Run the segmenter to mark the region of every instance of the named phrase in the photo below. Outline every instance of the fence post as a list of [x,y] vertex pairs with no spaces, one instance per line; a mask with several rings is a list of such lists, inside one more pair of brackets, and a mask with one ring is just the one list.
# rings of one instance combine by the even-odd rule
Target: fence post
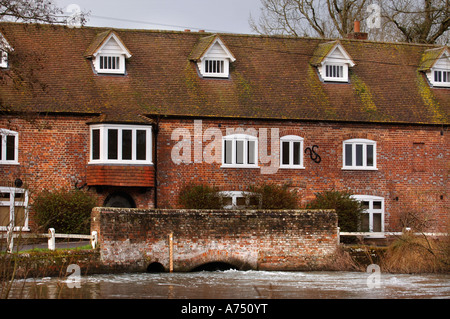
[[173,233],[170,233],[169,236],[169,272],[172,273],[173,271]]
[[53,228],[49,228],[48,232],[49,234],[48,245],[48,249],[51,250],[55,250],[55,229]]
[[337,239],[339,245],[340,243],[340,227],[337,227]]

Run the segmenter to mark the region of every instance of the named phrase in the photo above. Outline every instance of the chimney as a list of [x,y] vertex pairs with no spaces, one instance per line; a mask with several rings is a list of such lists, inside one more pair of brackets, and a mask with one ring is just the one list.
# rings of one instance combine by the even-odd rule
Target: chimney
[[353,32],[348,34],[347,37],[349,39],[363,40],[367,40],[368,38],[368,33],[362,32],[360,32],[360,21],[354,21],[354,30]]

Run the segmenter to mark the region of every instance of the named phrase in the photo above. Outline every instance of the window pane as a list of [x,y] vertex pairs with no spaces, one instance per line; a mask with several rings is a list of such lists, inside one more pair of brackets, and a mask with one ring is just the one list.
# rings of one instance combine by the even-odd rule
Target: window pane
[[368,213],[364,213],[363,215],[362,213],[361,227],[361,231],[364,232],[368,232],[370,231],[369,224],[369,215]]
[[363,164],[363,145],[359,144],[356,144],[356,166],[362,166]]
[[122,130],[122,160],[131,160],[132,158],[132,130]]
[[0,206],[0,226],[8,226],[10,221],[10,207],[8,206]]
[[374,166],[374,146],[372,145],[367,145],[367,166]]
[[248,164],[255,164],[255,141],[248,141]]
[[369,208],[369,202],[367,201],[363,201],[362,204],[362,206],[364,210],[368,210]]
[[223,200],[222,202],[224,207],[229,206],[231,206],[233,204],[232,201],[232,197],[223,197],[222,200]]
[[236,141],[236,164],[243,164],[244,162],[244,141],[238,141],[240,140]]
[[382,207],[382,202],[380,201],[374,201],[373,204],[373,209],[381,209]]
[[137,142],[136,143],[136,159],[139,160],[146,160],[146,130],[137,130],[136,135]]
[[293,145],[293,164],[296,165],[300,165],[300,144],[302,143],[298,142],[294,142]]
[[282,164],[285,165],[289,165],[289,157],[290,159],[289,150],[289,142],[282,142]]
[[373,232],[381,232],[381,213],[374,213],[373,216]]
[[226,140],[225,142],[225,146],[224,148],[225,152],[224,157],[224,163],[227,164],[232,164],[232,141],[230,140]]
[[26,219],[25,212],[25,208],[22,206],[17,206],[15,207],[14,208],[14,226],[18,226],[22,227],[25,226],[25,217]]
[[94,130],[92,130],[92,151],[91,149],[92,155],[92,159],[95,160],[96,160],[100,159],[100,130],[96,129]]
[[352,144],[345,144],[345,165],[348,166],[352,166]]
[[246,201],[244,197],[236,197],[236,205],[239,206],[244,206],[246,205]]
[[118,130],[116,129],[108,129],[108,159],[118,159]]
[[15,140],[16,136],[10,135],[8,135],[6,139],[6,160],[11,160],[11,161],[15,160]]

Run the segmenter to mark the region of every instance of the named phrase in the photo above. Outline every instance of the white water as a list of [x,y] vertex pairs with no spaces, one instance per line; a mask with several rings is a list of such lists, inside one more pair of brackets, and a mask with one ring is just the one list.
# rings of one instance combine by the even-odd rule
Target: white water
[[373,280],[373,275],[367,273],[351,272],[291,272],[243,271],[230,270],[226,271],[181,273],[154,273],[91,275],[65,279],[53,278],[44,278],[21,280],[16,281],[9,298],[74,299],[144,299],[151,298],[172,299],[252,299],[256,298],[267,299],[351,299],[356,298],[361,299],[438,298],[450,299],[450,274],[422,274],[418,275],[402,274],[379,274],[379,282]]

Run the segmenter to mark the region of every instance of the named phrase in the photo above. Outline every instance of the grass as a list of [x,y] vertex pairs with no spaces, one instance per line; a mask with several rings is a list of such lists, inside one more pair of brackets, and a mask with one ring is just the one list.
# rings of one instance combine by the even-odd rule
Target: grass
[[[87,245],[77,247],[67,248],[57,248],[56,251],[60,251],[79,250],[91,250],[92,248],[91,244],[87,244]],[[53,251],[48,249],[49,248],[34,248],[32,249],[24,250],[17,252],[20,253],[39,252],[49,252]]]

